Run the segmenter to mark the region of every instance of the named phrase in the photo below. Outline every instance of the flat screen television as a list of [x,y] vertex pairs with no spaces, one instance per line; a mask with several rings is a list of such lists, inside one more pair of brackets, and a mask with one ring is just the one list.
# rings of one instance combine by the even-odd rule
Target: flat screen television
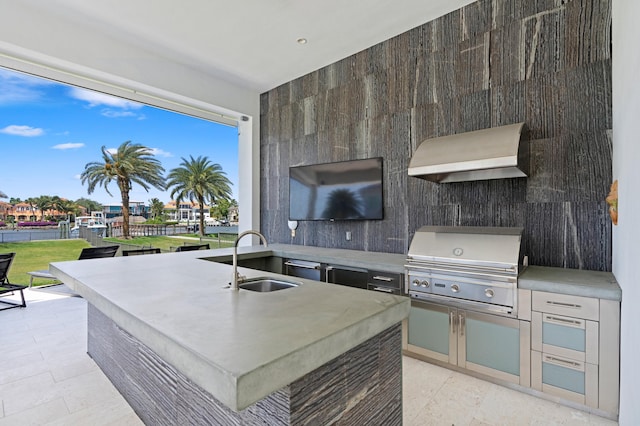
[[289,192],[290,220],[383,220],[383,162],[381,157],[367,159],[289,167]]

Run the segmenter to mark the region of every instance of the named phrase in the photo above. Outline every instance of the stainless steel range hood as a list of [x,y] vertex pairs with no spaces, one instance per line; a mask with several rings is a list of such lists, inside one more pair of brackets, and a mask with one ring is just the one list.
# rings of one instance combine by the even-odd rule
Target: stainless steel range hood
[[526,177],[528,172],[528,160],[529,156],[528,141],[520,139],[525,123],[515,124],[424,140],[415,152],[410,162],[408,171],[409,175],[440,183],[521,177]]

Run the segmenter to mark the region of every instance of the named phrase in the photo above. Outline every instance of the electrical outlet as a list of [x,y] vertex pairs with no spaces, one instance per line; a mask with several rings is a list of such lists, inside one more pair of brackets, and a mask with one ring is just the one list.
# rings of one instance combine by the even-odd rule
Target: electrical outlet
[[347,241],[351,241],[352,237],[352,235],[351,231],[346,231],[346,235],[345,236]]

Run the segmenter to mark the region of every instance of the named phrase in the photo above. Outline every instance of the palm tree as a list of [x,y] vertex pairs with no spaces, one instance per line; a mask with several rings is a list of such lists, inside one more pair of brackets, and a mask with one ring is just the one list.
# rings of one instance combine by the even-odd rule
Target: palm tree
[[63,199],[56,196],[54,198],[54,208],[60,212],[65,213],[69,220],[69,213],[76,217],[80,208],[77,204],[70,200]]
[[211,163],[207,156],[200,156],[195,159],[191,156],[189,161],[183,158],[180,166],[170,171],[168,177],[167,188],[173,188],[170,195],[173,200],[177,193],[176,203],[178,206],[183,199],[188,199],[192,202],[197,201],[199,209],[199,219],[200,223],[199,232],[200,236],[204,236],[204,209],[205,203],[212,205],[219,200],[225,200],[231,197],[230,181],[220,165],[216,163]]
[[150,202],[149,209],[153,220],[154,219],[162,219],[164,214],[164,203],[163,203],[157,198],[152,198],[152,199],[148,201]]
[[45,215],[45,211],[51,209],[52,207],[52,199],[50,196],[42,195],[34,198],[34,204],[36,208],[40,211],[40,221],[44,221]]
[[158,160],[152,156],[150,148],[127,141],[120,145],[115,152],[109,151],[104,145],[101,149],[102,153],[102,161],[91,162],[86,164],[81,176],[81,181],[88,184],[88,194],[92,193],[96,186],[101,186],[111,195],[107,185],[112,181],[116,181],[121,194],[123,221],[123,238],[130,238],[129,227],[129,194],[133,183],[138,184],[148,192],[150,185],[164,191],[165,185],[163,175],[164,169]]
[[30,213],[27,220],[31,221],[35,221],[38,219],[37,218],[35,214],[35,209],[36,211],[35,204],[37,203],[38,197],[31,197],[23,201],[28,204],[29,204],[30,209]]
[[75,204],[85,209],[87,213],[89,213],[93,211],[101,211],[103,208],[102,204],[101,204],[96,201],[85,198],[80,198],[75,201]]

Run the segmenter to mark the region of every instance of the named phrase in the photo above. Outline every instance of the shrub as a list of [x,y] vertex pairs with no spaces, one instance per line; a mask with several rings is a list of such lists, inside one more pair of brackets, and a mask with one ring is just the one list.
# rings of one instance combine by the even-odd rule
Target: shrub
[[56,222],[44,221],[38,221],[34,222],[20,222],[18,223],[18,227],[35,227],[52,226],[56,226],[57,224]]
[[4,221],[0,221],[0,227],[6,227],[6,223]]

